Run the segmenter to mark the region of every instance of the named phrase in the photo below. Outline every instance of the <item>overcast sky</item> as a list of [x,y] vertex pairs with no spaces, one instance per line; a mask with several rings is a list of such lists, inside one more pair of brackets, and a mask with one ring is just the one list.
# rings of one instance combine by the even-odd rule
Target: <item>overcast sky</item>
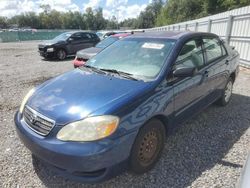
[[50,4],[51,8],[59,11],[77,11],[84,12],[87,7],[97,8],[102,6],[103,10],[104,17],[108,19],[113,15],[118,16],[119,22],[127,18],[133,18],[139,15],[140,12],[146,8],[146,5],[152,0],[0,0],[0,16],[4,16],[11,17],[11,16],[25,12],[33,11],[38,13],[42,11],[39,5],[46,4]]

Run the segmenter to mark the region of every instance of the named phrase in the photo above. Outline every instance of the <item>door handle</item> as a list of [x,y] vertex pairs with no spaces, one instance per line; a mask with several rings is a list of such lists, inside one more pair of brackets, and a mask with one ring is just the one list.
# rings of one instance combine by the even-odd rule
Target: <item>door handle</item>
[[226,65],[229,65],[229,61],[228,58],[225,62]]
[[209,75],[209,71],[205,70],[207,71],[204,71],[204,76],[208,77]]
[[209,75],[209,71],[207,70],[204,71],[204,72],[199,75],[201,75],[201,79],[199,85],[201,85],[204,81],[206,76],[206,79]]

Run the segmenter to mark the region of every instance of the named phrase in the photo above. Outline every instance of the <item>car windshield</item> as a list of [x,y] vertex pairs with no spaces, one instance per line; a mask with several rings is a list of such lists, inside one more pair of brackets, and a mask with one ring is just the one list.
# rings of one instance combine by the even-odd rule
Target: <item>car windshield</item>
[[95,46],[98,48],[105,48],[113,43],[118,40],[118,37],[109,37],[100,42]]
[[59,35],[52,40],[56,41],[64,41],[68,39],[71,35],[70,33],[63,33]]
[[97,32],[96,35],[100,38],[105,34],[101,32]]
[[158,75],[166,59],[172,50],[176,40],[162,39],[138,38],[128,38],[126,39],[120,40],[109,46],[87,62],[86,65],[103,70],[112,70],[113,72],[117,71],[128,74],[136,78],[140,78],[144,80],[153,79]]

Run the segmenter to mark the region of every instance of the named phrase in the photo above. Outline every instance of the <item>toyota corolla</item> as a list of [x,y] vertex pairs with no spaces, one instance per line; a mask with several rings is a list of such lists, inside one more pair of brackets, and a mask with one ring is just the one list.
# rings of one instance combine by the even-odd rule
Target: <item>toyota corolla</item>
[[15,123],[17,132],[22,141],[34,156],[50,166],[59,173],[70,178],[87,182],[95,182],[105,180],[119,173],[127,168],[136,173],[144,173],[152,169],[162,153],[166,137],[183,122],[214,102],[223,106],[227,105],[230,101],[234,82],[238,74],[239,53],[223,42],[216,34],[193,32],[147,32],[132,35],[118,41],[106,48],[79,68],[56,77],[31,90],[25,97],[15,117]]

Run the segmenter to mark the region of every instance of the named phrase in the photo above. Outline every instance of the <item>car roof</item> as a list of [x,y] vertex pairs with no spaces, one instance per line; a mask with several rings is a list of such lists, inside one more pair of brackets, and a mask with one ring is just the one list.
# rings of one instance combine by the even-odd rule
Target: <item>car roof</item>
[[122,37],[120,38],[126,37],[132,34],[130,33],[120,33],[112,35],[112,37],[120,37],[118,38]]
[[88,31],[84,31],[78,30],[80,31],[69,31],[64,33],[72,34],[80,32],[81,33],[91,33],[96,34],[94,32]]
[[128,37],[131,38],[160,38],[173,39],[177,40],[181,38],[185,38],[199,36],[205,36],[218,37],[218,36],[212,33],[203,32],[185,31],[151,31],[147,32],[141,32],[135,33],[132,35]]

